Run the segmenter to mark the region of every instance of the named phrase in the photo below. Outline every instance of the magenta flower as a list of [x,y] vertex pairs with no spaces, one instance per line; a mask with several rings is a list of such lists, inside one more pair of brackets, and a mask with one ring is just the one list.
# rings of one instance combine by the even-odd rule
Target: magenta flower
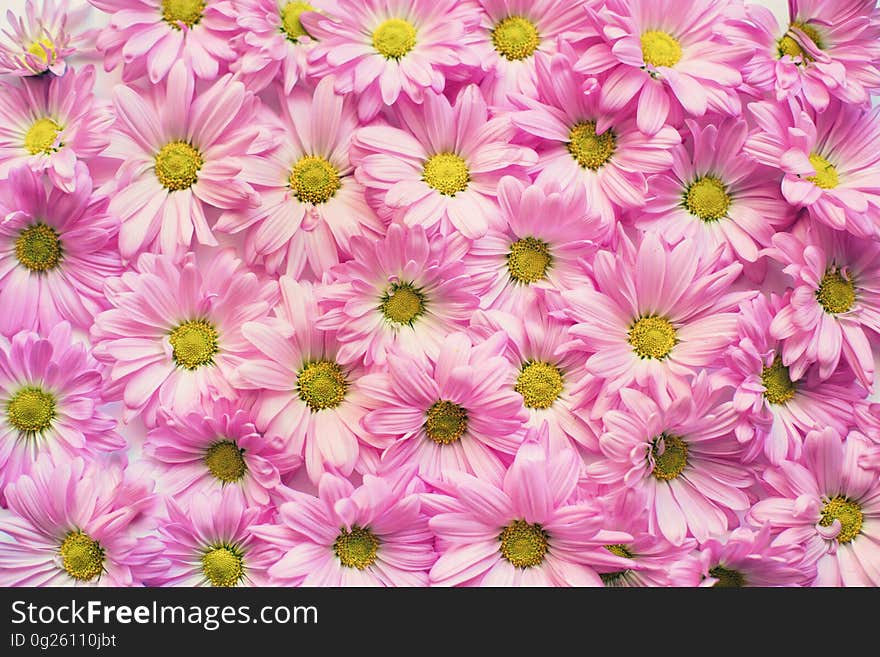
[[93,32],[79,29],[86,18],[87,8],[70,9],[66,1],[62,0],[56,5],[56,0],[43,0],[37,5],[31,0],[26,0],[24,16],[17,16],[9,9],[6,14],[9,30],[3,30],[0,40],[0,73],[18,76],[32,76],[50,72],[55,75],[63,75],[67,69],[66,58],[93,41]]
[[701,546],[699,556],[705,578],[700,586],[721,587],[762,587],[803,586],[815,578],[815,565],[807,566],[802,565],[803,551],[796,546],[773,543],[769,525],[765,524],[760,531],[754,531],[746,527],[740,527],[732,531],[724,541],[713,537]]

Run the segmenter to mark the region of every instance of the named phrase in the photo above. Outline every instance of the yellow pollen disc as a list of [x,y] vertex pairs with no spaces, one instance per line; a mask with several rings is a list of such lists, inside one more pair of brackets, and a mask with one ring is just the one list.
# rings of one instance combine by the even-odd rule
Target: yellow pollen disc
[[10,425],[27,437],[33,437],[50,428],[56,415],[56,403],[54,395],[35,386],[27,386],[15,393],[7,403],[7,418]]
[[600,135],[596,135],[596,123],[592,121],[577,123],[571,128],[567,147],[571,154],[581,167],[587,168],[596,171],[610,160],[616,150],[616,137],[612,130],[608,129]]
[[222,440],[214,443],[209,447],[205,456],[205,463],[212,475],[224,483],[232,483],[240,480],[244,475],[247,469],[243,456],[244,450],[239,448],[234,441]]
[[190,188],[198,179],[198,173],[204,163],[201,155],[198,150],[188,143],[180,141],[175,141],[164,145],[155,158],[155,173],[162,186],[171,191],[178,191]]
[[809,155],[809,160],[811,164],[816,171],[816,175],[807,177],[806,179],[822,189],[833,189],[837,187],[839,183],[839,179],[836,167],[823,157],[815,153]]
[[380,306],[380,310],[386,319],[395,324],[412,326],[414,322],[425,311],[425,295],[410,283],[393,283],[387,292],[383,294]]
[[543,562],[549,547],[548,535],[538,523],[529,524],[524,520],[514,520],[502,530],[498,538],[500,542],[500,552],[505,559],[517,568],[527,568],[537,566]]
[[534,23],[522,16],[510,16],[497,23],[491,32],[491,39],[495,50],[508,60],[515,61],[524,59],[532,55],[538,47],[540,43],[539,33]]
[[662,31],[647,31],[641,35],[641,45],[643,57],[645,62],[654,66],[658,66],[671,67],[678,63],[682,55],[682,50],[680,44],[674,37],[667,33]]
[[369,529],[353,525],[350,531],[343,529],[334,542],[333,549],[343,566],[363,570],[375,562],[379,546],[379,540]]
[[416,28],[406,20],[395,18],[384,21],[374,31],[372,37],[372,44],[377,52],[388,59],[398,60],[411,51],[416,44]]
[[836,518],[841,523],[841,530],[836,539],[838,543],[849,543],[860,533],[863,522],[863,513],[859,504],[843,496],[837,496],[828,500],[821,512],[821,517],[818,524],[824,527],[830,526]]
[[34,123],[25,134],[24,141],[24,147],[31,155],[48,154],[55,152],[63,145],[58,142],[58,137],[63,128],[53,120],[49,118],[41,118],[34,122]]
[[[600,577],[603,583],[607,587],[612,587],[621,586],[620,581],[624,579],[632,571],[628,570],[623,570],[606,573],[600,573]],[[634,557],[634,553],[625,545],[621,544],[604,545],[606,550],[617,556],[630,559]]]
[[303,156],[293,167],[289,180],[290,187],[299,201],[316,205],[323,204],[332,198],[341,187],[339,172],[329,161],[321,156]]
[[466,189],[470,180],[468,167],[464,159],[453,153],[440,153],[432,156],[425,162],[423,172],[423,180],[431,187],[445,195],[452,196]]
[[171,333],[169,339],[173,352],[173,360],[179,366],[189,370],[194,370],[204,365],[212,364],[214,356],[219,352],[218,341],[219,336],[215,328],[205,320],[191,320],[178,325]]
[[447,445],[455,442],[461,438],[467,430],[468,422],[468,415],[466,409],[452,401],[444,400],[438,400],[428,410],[426,414],[425,429],[427,436],[436,443],[442,445]]
[[280,14],[282,23],[281,30],[291,42],[297,42],[298,38],[304,36],[308,35],[300,20],[301,13],[315,11],[315,8],[309,4],[304,2],[295,1],[289,2],[281,9]]
[[548,243],[533,237],[525,237],[511,244],[510,251],[507,257],[509,275],[515,282],[528,285],[544,278],[551,263],[551,257]]
[[15,242],[16,257],[21,265],[33,272],[47,272],[57,267],[62,257],[62,245],[57,232],[54,228],[45,224],[38,223],[23,230]]
[[770,404],[783,404],[790,400],[795,396],[796,386],[790,379],[789,368],[783,364],[781,356],[776,355],[772,363],[769,367],[763,367],[761,375],[762,383],[765,389],[764,396]]
[[236,546],[223,544],[218,546],[209,548],[202,556],[202,571],[213,587],[235,587],[244,579],[244,554]]
[[688,446],[682,439],[673,435],[663,434],[654,439],[652,447],[652,454],[654,465],[652,473],[655,478],[662,481],[669,481],[679,476],[688,463]]
[[190,29],[201,20],[206,4],[204,0],[162,0],[161,5],[162,15],[163,19],[175,29],[180,29],[179,23],[183,23]]
[[[807,53],[803,49],[791,33],[787,33],[778,42],[778,53],[780,58],[788,54],[793,58],[799,57],[803,60],[802,64],[813,61],[813,58]],[[790,26],[798,28],[808,36],[819,49],[823,49],[823,44],[821,36],[817,30],[811,24],[800,22],[795,22]]]
[[666,357],[671,351],[677,342],[675,328],[667,319],[657,316],[644,316],[635,321],[628,332],[628,340],[634,351],[641,358],[648,358],[661,359]]
[[549,408],[558,398],[563,390],[563,378],[559,368],[549,363],[537,361],[531,361],[524,364],[515,384],[515,391],[522,395],[524,405],[529,408],[542,409]]
[[340,405],[344,399],[348,388],[348,382],[342,369],[336,362],[325,360],[308,363],[297,375],[296,389],[301,400],[314,412],[334,408]]
[[732,201],[731,197],[726,191],[725,186],[721,180],[713,176],[704,176],[696,180],[688,187],[684,197],[685,208],[693,215],[706,222],[716,221],[726,216]]
[[31,43],[27,49],[27,52],[39,58],[44,63],[48,63],[47,50],[50,56],[54,52],[55,46],[51,39],[44,37]]
[[709,570],[709,575],[719,580],[712,586],[721,588],[732,587],[736,588],[745,586],[745,578],[742,573],[736,570],[728,569],[720,565],[718,565]]
[[99,576],[103,571],[103,565],[105,554],[99,543],[86,534],[80,531],[70,531],[62,542],[59,552],[65,571],[73,578],[83,582],[90,581]]
[[831,267],[825,273],[815,294],[819,304],[828,314],[835,314],[850,311],[855,301],[855,286],[851,279],[844,278],[836,267]]

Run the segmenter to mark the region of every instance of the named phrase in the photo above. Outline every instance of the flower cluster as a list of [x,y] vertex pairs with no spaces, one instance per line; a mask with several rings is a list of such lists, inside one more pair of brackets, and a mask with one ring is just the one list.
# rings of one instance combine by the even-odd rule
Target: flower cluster
[[880,586],[880,407],[875,402],[875,357],[880,347],[880,106],[880,12],[874,0],[790,0],[786,20],[743,0],[99,0],[75,11],[63,0],[28,0],[0,40],[0,585],[657,586]]

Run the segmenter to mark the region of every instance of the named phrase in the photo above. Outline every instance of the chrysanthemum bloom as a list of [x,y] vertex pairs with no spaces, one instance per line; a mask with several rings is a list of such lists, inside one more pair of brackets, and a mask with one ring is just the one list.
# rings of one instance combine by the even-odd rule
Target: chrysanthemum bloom
[[13,336],[10,343],[0,336],[0,464],[0,503],[3,499],[3,489],[21,475],[31,473],[37,458],[45,454],[55,465],[81,455],[85,456],[124,448],[127,442],[115,431],[116,421],[98,409],[102,402],[101,391],[102,372],[84,344],[71,342],[71,325],[61,321],[42,336],[29,331],[23,331]]
[[5,490],[9,509],[0,513],[0,587],[73,586],[127,586],[138,585],[168,565],[161,555],[162,543],[147,534],[146,523],[155,499],[150,486],[127,474],[118,463],[87,464],[79,457],[55,466],[49,459],[41,459],[29,475],[23,475]]
[[290,489],[286,490],[286,502],[280,505],[278,524],[251,527],[254,534],[283,551],[283,556],[268,570],[272,583],[286,586],[425,586],[428,582],[427,572],[436,559],[432,537],[411,472],[399,472],[388,478],[365,475],[362,485],[356,488],[348,480],[330,472],[323,474],[318,482],[318,497]]
[[865,389],[855,381],[845,366],[841,366],[826,380],[820,378],[817,364],[809,367],[798,378],[783,362],[783,343],[771,335],[770,328],[773,318],[787,303],[787,299],[771,294],[769,298],[763,294],[742,305],[737,327],[738,338],[725,354],[722,375],[725,381],[736,388],[733,399],[735,409],[740,414],[735,431],[738,439],[747,449],[746,461],[750,461],[763,452],[771,463],[777,464],[783,459],[796,460],[800,458],[803,436],[815,427],[830,427],[841,433],[845,433],[852,420],[855,403],[866,395]]
[[758,532],[746,527],[739,527],[728,534],[725,539],[711,538],[700,546],[699,559],[702,564],[705,578],[700,586],[721,587],[768,587],[803,586],[815,578],[815,564],[802,565],[803,549],[796,546],[771,543],[770,525],[765,524]]
[[423,479],[439,480],[456,471],[466,471],[486,481],[500,481],[505,471],[504,457],[515,453],[524,435],[524,423],[527,418],[522,396],[509,385],[507,362],[504,357],[508,339],[506,334],[499,332],[474,344],[465,333],[451,333],[444,341],[436,358],[412,355],[393,350],[388,354],[387,372],[375,372],[361,378],[361,387],[369,397],[370,412],[364,417],[365,440],[384,451],[381,470],[391,472],[414,463]]
[[741,69],[745,85],[761,92],[774,92],[777,100],[798,96],[820,112],[826,108],[832,95],[850,104],[868,104],[870,92],[880,88],[880,71],[876,63],[880,54],[880,12],[873,0],[848,0],[844,2],[828,0],[795,0],[789,3],[790,24],[782,27],[768,8],[756,3],[746,3],[740,20],[722,25],[720,31],[732,41],[754,48],[754,56]]
[[744,150],[758,161],[783,170],[782,193],[793,206],[807,208],[811,217],[837,230],[847,230],[861,237],[874,237],[880,233],[880,222],[876,219],[880,203],[880,106],[869,111],[834,101],[822,114],[800,109],[793,103],[756,102],[748,105],[758,127],[746,142]]
[[810,432],[805,439],[803,460],[799,463],[785,461],[778,467],[765,471],[763,478],[778,495],[766,497],[754,505],[748,515],[748,521],[758,525],[768,524],[775,530],[782,530],[774,539],[774,544],[800,546],[804,551],[804,567],[815,564],[818,570],[813,586],[880,586],[880,480],[875,472],[861,467],[860,460],[869,451],[870,442],[858,432],[851,432],[844,440],[831,429]]
[[213,586],[217,587],[264,586],[268,583],[266,572],[279,556],[277,550],[250,532],[250,526],[267,521],[268,510],[249,505],[232,487],[194,495],[185,506],[170,496],[165,498],[167,516],[158,523],[159,537],[163,544],[162,555],[169,563],[168,569],[159,576],[151,579],[149,584],[153,586]]
[[228,0],[88,0],[92,5],[109,14],[109,26],[102,31],[97,40],[97,47],[103,53],[105,70],[110,71],[123,63],[123,80],[129,82],[148,75],[151,83],[156,84],[168,75],[175,62],[182,61],[198,78],[209,80],[224,72],[228,63],[237,56],[230,42],[238,30],[235,3]]
[[535,141],[540,160],[533,169],[538,174],[536,182],[568,189],[576,185],[584,187],[591,217],[600,220],[604,238],[610,235],[621,211],[644,206],[648,190],[645,175],[667,170],[673,163],[671,148],[682,141],[679,133],[670,126],[661,127],[653,136],[647,136],[637,128],[632,110],[622,110],[611,113],[600,110],[597,93],[584,94],[582,78],[571,69],[574,52],[564,46],[562,52],[552,57],[539,57],[536,62],[538,92],[536,96],[513,94],[510,101],[519,109],[510,115],[512,122]]
[[281,303],[274,309],[275,317],[247,323],[243,328],[243,335],[255,351],[239,367],[240,387],[260,391],[253,410],[257,428],[267,437],[283,437],[289,453],[303,456],[308,474],[313,482],[318,482],[328,465],[347,477],[357,464],[360,450],[359,439],[365,434],[359,423],[366,411],[362,380],[363,368],[355,364],[343,366],[337,357],[338,343],[334,332],[317,329],[314,319],[320,315],[314,287],[285,276],[280,279]]
[[590,354],[586,361],[587,371],[605,381],[605,391],[607,395],[632,384],[651,388],[659,398],[667,394],[667,390],[688,395],[693,369],[711,365],[735,337],[737,315],[733,310],[755,293],[729,291],[741,270],[739,262],[717,267],[717,252],[700,251],[693,240],[682,240],[674,247],[667,246],[655,233],[645,233],[637,248],[621,230],[617,250],[598,252],[591,267],[596,289],[578,289],[561,293],[569,305],[562,312],[577,323],[569,329],[572,340],[566,348]]
[[320,290],[320,304],[323,314],[315,322],[319,329],[334,331],[340,344],[336,355],[341,363],[361,361],[368,367],[385,363],[387,349],[395,344],[408,353],[437,355],[442,341],[448,333],[465,328],[480,302],[476,294],[486,287],[471,278],[460,257],[462,249],[440,234],[427,235],[421,226],[406,228],[396,224],[389,227],[386,237],[379,242],[356,236],[351,242],[352,260],[331,269],[332,283],[325,284]]
[[245,249],[251,262],[262,256],[269,273],[285,273],[298,278],[308,270],[318,279],[331,267],[350,254],[350,240],[354,235],[379,233],[381,223],[365,202],[363,187],[355,180],[349,156],[352,134],[358,124],[351,99],[333,93],[333,78],[328,76],[321,80],[313,92],[297,87],[289,96],[279,90],[280,118],[267,111],[262,115],[264,123],[276,131],[273,141],[279,145],[271,151],[247,158],[243,165],[241,177],[254,185],[261,195],[260,205],[228,211],[218,220],[217,229],[230,232],[247,231]]
[[86,160],[103,152],[110,142],[109,129],[114,120],[110,103],[95,98],[93,94],[95,75],[94,67],[88,66],[77,72],[71,69],[64,76],[28,77],[8,82],[0,82],[0,178],[7,177],[11,169],[25,164],[36,173],[46,172],[53,184],[68,192],[72,191],[75,180],[75,165],[78,160]]
[[121,274],[122,266],[116,248],[117,219],[107,212],[108,198],[94,193],[86,164],[78,162],[75,171],[75,192],[69,193],[48,184],[44,177],[23,166],[11,171],[7,180],[0,182],[0,254],[0,333],[8,335],[24,328],[31,328],[45,334],[62,321],[68,321],[78,328],[88,330],[95,315],[108,306],[103,291],[104,279]]
[[577,71],[592,76],[605,75],[600,88],[600,107],[603,112],[614,113],[637,101],[637,125],[645,134],[655,134],[667,123],[677,123],[676,118],[682,115],[701,116],[709,110],[737,116],[742,109],[737,90],[742,81],[740,70],[753,51],[748,45],[735,45],[719,34],[720,28],[729,18],[733,3],[728,0],[693,0],[684,4],[677,0],[611,0],[600,10],[585,6],[598,34],[595,39],[587,38],[583,44],[586,48],[575,65]]
[[204,404],[181,417],[164,417],[160,424],[148,432],[144,445],[144,452],[163,465],[161,490],[164,494],[180,498],[219,489],[230,489],[241,495],[247,505],[266,506],[270,500],[270,493],[281,484],[281,476],[293,470],[301,463],[300,457],[285,450],[286,442],[281,437],[261,436],[251,420],[251,414],[240,402],[222,399]]
[[584,503],[573,505],[569,502],[575,490],[581,465],[579,456],[571,449],[550,450],[545,432],[532,429],[501,482],[495,483],[462,473],[452,473],[446,482],[437,485],[450,497],[443,502],[441,511],[430,519],[430,528],[437,536],[440,555],[430,574],[431,584],[441,586],[469,585],[476,586],[601,586],[602,582],[595,567],[628,568],[633,562],[604,547],[627,542],[633,538],[628,533],[606,530],[603,516],[596,505]]
[[793,280],[793,290],[788,298],[788,304],[777,313],[770,326],[770,335],[783,341],[782,363],[791,368],[793,378],[799,378],[809,364],[818,362],[820,376],[824,379],[833,375],[842,357],[862,385],[869,390],[873,390],[874,364],[870,340],[880,333],[880,244],[845,233],[805,222],[796,231],[776,234],[768,254],[782,264]]
[[168,256],[189,248],[194,234],[200,244],[217,245],[205,215],[206,206],[225,209],[259,204],[258,196],[241,175],[245,155],[259,133],[252,119],[259,100],[240,82],[226,75],[196,96],[193,76],[181,63],[171,71],[165,84],[143,93],[129,87],[117,86],[114,95],[118,116],[113,144],[107,153],[124,160],[116,176],[120,182],[109,207],[122,221],[119,238],[120,251],[124,259],[133,259],[141,250],[158,248]]
[[489,119],[487,104],[478,87],[470,85],[459,93],[453,104],[443,95],[427,95],[420,106],[401,101],[393,110],[402,128],[377,125],[360,128],[354,136],[353,143],[360,151],[355,158],[357,179],[369,190],[374,190],[385,205],[397,211],[405,225],[421,224],[428,230],[439,223],[445,234],[453,227],[471,240],[485,235],[497,211],[495,199],[498,182],[506,174],[521,174],[522,168],[536,163],[536,154],[530,149],[509,143],[515,130],[506,116]]
[[306,32],[317,41],[309,50],[309,62],[323,64],[336,75],[335,89],[338,94],[356,94],[358,101],[358,115],[362,121],[370,121],[385,106],[395,105],[402,93],[414,103],[421,104],[424,99],[443,92],[446,82],[445,70],[476,60],[467,49],[463,36],[477,19],[474,7],[456,0],[337,0],[331,16],[310,12],[301,15],[300,20]]
[[65,0],[61,0],[56,7],[56,0],[42,0],[38,6],[31,0],[26,0],[23,16],[17,16],[9,9],[6,14],[9,29],[3,31],[0,37],[0,73],[21,76],[39,75],[48,71],[56,75],[63,75],[67,68],[66,59],[91,38],[91,32],[78,29],[86,16],[87,7],[71,9]]
[[747,122],[740,119],[713,119],[699,123],[690,119],[686,121],[688,136],[683,144],[673,148],[674,163],[670,171],[652,176],[648,181],[652,199],[635,219],[635,225],[641,229],[658,232],[672,244],[684,237],[694,238],[702,251],[714,251],[719,244],[725,246],[725,259],[733,257],[750,264],[758,260],[760,249],[769,245],[773,234],[787,226],[794,218],[792,210],[780,193],[781,175],[778,170],[758,164],[742,151],[748,132]]
[[252,272],[246,270],[230,248],[222,251],[206,252],[200,260],[188,253],[181,264],[171,257],[144,253],[138,259],[136,269],[106,282],[106,293],[112,307],[97,316],[91,334],[97,358],[108,366],[107,393],[122,396],[128,412],[140,414],[148,426],[155,426],[159,406],[180,417],[202,400],[235,396],[233,376],[237,367],[249,357],[250,348],[241,331],[242,324],[266,314],[277,296],[277,284],[273,281],[263,282]]
[[605,433],[600,437],[599,446],[604,457],[588,465],[588,474],[600,483],[616,487],[631,487],[643,492],[649,513],[648,528],[651,533],[658,531],[674,544],[680,545],[689,534],[701,542],[727,531],[732,514],[748,510],[750,501],[745,489],[753,484],[753,472],[742,464],[742,449],[733,432],[738,416],[729,399],[729,388],[716,386],[703,370],[693,379],[692,390],[668,403],[658,402],[642,392],[629,388],[619,391],[623,404],[620,410],[607,411],[604,415]]

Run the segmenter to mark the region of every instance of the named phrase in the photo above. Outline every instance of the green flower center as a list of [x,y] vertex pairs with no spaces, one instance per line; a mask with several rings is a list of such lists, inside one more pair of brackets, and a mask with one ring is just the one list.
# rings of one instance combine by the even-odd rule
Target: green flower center
[[681,438],[663,433],[654,440],[652,446],[652,454],[654,465],[652,473],[655,478],[662,481],[669,481],[679,476],[688,463],[688,446]]
[[416,44],[416,30],[414,26],[404,19],[394,18],[385,21],[374,30],[372,37],[373,46],[378,53],[388,59],[398,60],[411,51]]
[[502,530],[499,536],[500,546],[500,551],[503,557],[517,568],[527,568],[540,565],[544,560],[549,546],[548,542],[549,536],[538,523],[529,524],[524,520],[514,520]]
[[651,30],[642,34],[641,39],[641,45],[644,62],[656,66],[671,67],[678,63],[682,55],[682,51],[680,43],[672,36],[666,32]]
[[396,324],[412,326],[415,320],[424,313],[426,300],[424,294],[410,283],[392,283],[388,291],[383,294],[380,305],[380,310],[386,319]]
[[849,543],[860,533],[863,522],[863,513],[859,504],[840,495],[830,499],[824,506],[821,512],[821,517],[818,524],[824,527],[830,527],[835,519],[840,521],[841,529],[836,539],[838,543]]
[[850,311],[855,301],[855,286],[851,279],[844,278],[836,267],[831,267],[825,273],[815,294],[819,304],[828,314],[835,314]]
[[640,318],[634,322],[628,332],[628,340],[634,351],[641,358],[663,359],[669,354],[677,342],[675,327],[665,318],[651,315]]
[[222,544],[208,549],[202,556],[202,571],[213,587],[235,587],[244,579],[244,556],[242,551],[235,545]]
[[198,173],[204,163],[201,155],[198,150],[188,143],[181,141],[175,141],[164,145],[155,158],[155,173],[161,185],[170,191],[178,191],[190,188],[198,179]]
[[41,118],[34,122],[25,134],[24,141],[25,149],[32,155],[55,153],[61,145],[60,143],[56,145],[57,138],[63,128],[53,120],[49,118]]
[[764,396],[770,404],[784,404],[790,400],[795,396],[796,386],[790,379],[789,368],[783,364],[781,356],[776,355],[772,363],[769,367],[763,367],[761,375],[762,383],[765,389]]
[[327,360],[319,360],[307,364],[298,372],[296,387],[300,399],[314,412],[338,407],[344,399],[349,385],[343,370],[336,362]]
[[532,55],[540,44],[540,36],[534,23],[521,16],[510,16],[498,22],[491,32],[491,38],[494,48],[505,58],[511,61],[516,61],[524,59]]
[[179,23],[183,23],[190,29],[201,20],[206,4],[204,0],[162,0],[161,4],[162,18],[175,29],[181,29]]
[[[801,57],[803,61],[802,63],[806,63],[814,60],[811,56],[803,50],[795,38],[787,33],[778,42],[778,50],[779,58],[788,55],[794,58]],[[798,28],[802,31],[813,41],[817,48],[823,49],[823,44],[821,36],[817,30],[812,26],[803,22],[795,22],[790,26]]]
[[58,266],[62,257],[62,244],[57,231],[52,227],[42,223],[38,223],[23,230],[15,241],[15,248],[16,256],[21,265],[34,272],[47,272]]
[[596,123],[592,121],[578,123],[571,128],[569,137],[568,150],[581,167],[596,171],[611,159],[616,149],[616,137],[612,130],[608,129],[599,136],[596,132]]
[[718,580],[712,587],[735,587],[737,588],[745,586],[745,579],[742,573],[736,570],[728,569],[720,565],[718,565],[709,570],[709,574]]
[[238,447],[236,441],[222,440],[214,443],[209,447],[205,456],[205,462],[212,475],[225,484],[239,481],[244,475],[247,469],[243,456],[244,450]]
[[56,401],[54,395],[36,386],[28,386],[21,389],[11,397],[7,404],[7,417],[9,424],[24,436],[33,437],[50,428],[56,415]]
[[309,4],[304,2],[295,1],[289,2],[281,9],[280,14],[282,24],[281,29],[289,41],[296,43],[299,37],[308,36],[308,33],[303,26],[300,20],[301,13],[315,11],[315,8]]
[[70,531],[63,541],[59,551],[65,571],[73,578],[85,582],[90,581],[102,574],[105,552],[99,543],[86,534],[80,531]]
[[350,531],[343,529],[334,542],[333,549],[343,566],[363,570],[375,562],[379,546],[379,540],[369,529],[353,525]]
[[427,436],[436,443],[442,445],[450,444],[460,439],[467,429],[468,423],[468,414],[465,408],[451,401],[445,400],[438,400],[428,410],[426,414],[425,429]]
[[218,341],[219,335],[213,325],[204,320],[191,320],[178,325],[170,334],[169,340],[173,351],[173,359],[176,364],[189,370],[194,370],[201,366],[213,363],[213,357],[219,352]]
[[523,396],[523,403],[527,408],[544,409],[550,407],[558,398],[563,390],[563,379],[561,371],[554,365],[545,362],[531,361],[524,364],[515,384],[515,390]]
[[469,171],[465,160],[455,153],[440,153],[432,156],[425,162],[423,172],[423,180],[432,188],[447,196],[452,196],[466,189],[470,180]]
[[515,282],[528,285],[544,278],[550,266],[552,260],[548,243],[533,237],[525,237],[511,244],[507,260],[509,275]]
[[289,180],[290,186],[295,196],[302,202],[318,205],[326,202],[333,197],[341,187],[339,172],[328,160],[319,156],[304,156],[294,165]]
[[713,176],[705,176],[696,180],[688,187],[684,197],[684,205],[691,214],[706,222],[716,221],[726,216],[732,200],[721,180]]
[[814,153],[809,156],[809,160],[811,164],[816,171],[816,175],[807,177],[806,179],[822,189],[833,189],[837,187],[839,183],[839,177],[835,166],[819,154]]

